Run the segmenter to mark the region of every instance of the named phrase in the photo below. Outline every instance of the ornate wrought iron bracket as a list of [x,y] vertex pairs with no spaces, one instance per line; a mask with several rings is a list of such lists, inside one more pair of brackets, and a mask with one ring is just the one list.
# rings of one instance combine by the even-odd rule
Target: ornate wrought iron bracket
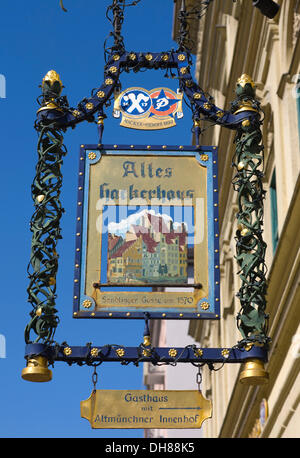
[[251,119],[255,117],[252,109],[235,114],[231,111],[226,111],[216,106],[212,101],[212,97],[207,97],[204,91],[193,79],[191,72],[191,64],[190,55],[185,52],[171,52],[153,53],[148,52],[146,53],[124,52],[123,54],[113,54],[105,67],[104,78],[104,83],[93,91],[92,95],[81,100],[78,104],[76,108],[70,108],[67,104],[65,99],[55,106],[54,103],[42,106],[37,115],[37,124],[44,124],[55,123],[56,129],[66,129],[70,127],[74,127],[79,123],[85,121],[95,121],[94,116],[98,113],[103,116],[104,107],[120,84],[119,78],[122,71],[132,71],[137,72],[144,69],[176,69],[178,74],[179,88],[183,92],[190,102],[195,120],[199,119],[201,114],[207,120],[230,129],[236,129],[244,119]]
[[251,119],[245,119],[238,127],[235,140],[236,150],[233,160],[233,166],[236,172],[233,181],[233,185],[238,194],[238,205],[236,243],[237,252],[236,257],[240,269],[239,273],[241,281],[241,285],[238,295],[241,305],[241,309],[237,317],[238,328],[242,335],[244,344],[253,343],[260,345],[268,345],[269,341],[267,334],[268,317],[265,313],[267,288],[265,259],[266,245],[263,239],[263,204],[265,193],[263,186],[263,168],[264,148],[262,142],[260,111],[260,106],[255,97],[255,85],[249,76],[243,75],[237,82],[237,100],[232,104],[237,113],[242,113],[251,108],[256,115]]
[[[237,318],[238,324],[243,340],[220,361],[220,349],[198,349],[195,357],[195,349],[174,349],[173,357],[169,349],[152,349],[150,345],[129,349],[123,348],[121,363],[150,361],[154,364],[177,362],[205,363],[222,362],[240,362],[256,360],[256,365],[266,361],[269,338],[267,337],[266,290],[264,259],[266,246],[262,238],[263,210],[262,166],[263,152],[260,128],[260,107],[255,97],[254,84],[245,74],[237,83],[237,97],[229,111],[220,109],[193,79],[191,73],[191,57],[182,40],[179,50],[156,53],[125,52],[121,35],[122,11],[119,0],[114,0],[114,44],[109,53],[109,58],[104,71],[104,82],[87,97],[80,101],[76,108],[69,107],[67,97],[61,96],[62,84],[58,74],[51,70],[44,78],[42,86],[42,102],[37,114],[35,127],[39,134],[38,161],[32,192],[35,208],[31,223],[32,236],[32,249],[29,267],[29,301],[32,305],[31,320],[25,331],[27,367],[22,377],[32,380],[37,376],[49,377],[47,362],[61,361],[82,363],[98,357],[92,361],[120,361],[120,356],[112,346],[95,347],[94,356],[83,347],[64,347],[54,344],[54,335],[58,322],[55,305],[56,295],[56,277],[58,265],[57,242],[61,237],[60,221],[63,211],[59,199],[62,182],[61,167],[63,157],[66,153],[63,143],[63,132],[83,121],[93,122],[98,115],[99,143],[102,143],[104,108],[120,85],[119,79],[122,72],[138,72],[143,69],[177,70],[179,88],[189,100],[193,115],[194,129],[197,145],[201,134],[200,123],[201,116],[213,123],[236,131],[236,152],[233,163],[236,173],[233,184],[239,196],[239,204],[237,242],[237,256],[242,284],[239,294],[241,309]],[[257,371],[261,380],[267,378],[263,368],[254,367],[245,378],[256,379]],[[30,337],[31,330],[38,336],[33,342]],[[175,350],[181,357],[174,360]],[[184,7],[180,17],[184,20]]]

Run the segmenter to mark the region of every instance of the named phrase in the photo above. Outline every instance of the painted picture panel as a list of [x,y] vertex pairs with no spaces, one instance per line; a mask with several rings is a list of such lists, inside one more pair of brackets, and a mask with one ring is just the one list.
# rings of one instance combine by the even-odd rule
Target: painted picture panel
[[[124,283],[156,285],[162,283],[173,285],[188,282],[187,266],[188,262],[188,228],[187,223],[178,217],[176,221],[170,216],[146,207],[142,207],[119,222],[114,218],[108,224],[106,243],[107,251],[106,255],[107,261],[107,282],[113,284]],[[118,209],[124,214],[128,207]],[[181,211],[183,207],[176,207]],[[103,227],[102,234],[106,232]]]
[[218,217],[217,186],[217,148],[134,146],[123,146],[111,145],[99,147],[91,145],[81,146],[80,159],[74,290],[74,318],[126,318],[201,319],[219,319]]

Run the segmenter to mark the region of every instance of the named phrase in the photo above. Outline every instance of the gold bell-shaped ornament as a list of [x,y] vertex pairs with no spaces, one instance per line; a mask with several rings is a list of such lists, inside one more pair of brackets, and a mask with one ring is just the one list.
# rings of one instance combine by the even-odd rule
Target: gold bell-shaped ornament
[[26,368],[23,369],[21,375],[23,379],[28,381],[35,382],[49,382],[52,378],[52,371],[48,367],[48,361],[46,357],[42,356],[33,356],[28,359]]
[[269,379],[269,373],[265,370],[263,361],[259,359],[249,359],[243,363],[242,370],[239,379],[242,384],[247,385],[262,385],[267,384]]

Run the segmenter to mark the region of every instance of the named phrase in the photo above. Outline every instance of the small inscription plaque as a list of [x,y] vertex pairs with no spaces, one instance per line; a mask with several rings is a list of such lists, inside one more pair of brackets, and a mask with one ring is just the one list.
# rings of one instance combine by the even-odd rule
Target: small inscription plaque
[[197,391],[180,391],[174,390],[170,391],[144,390],[95,390],[88,399],[81,402],[81,417],[89,420],[92,428],[99,429],[147,429],[151,428],[160,429],[192,429],[201,428],[202,424],[206,419],[211,418],[212,410],[212,403],[204,398],[201,392]]

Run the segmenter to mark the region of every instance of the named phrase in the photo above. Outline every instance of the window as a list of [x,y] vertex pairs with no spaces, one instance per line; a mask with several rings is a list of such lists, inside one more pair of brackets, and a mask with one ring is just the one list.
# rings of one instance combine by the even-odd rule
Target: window
[[277,197],[276,176],[276,170],[274,170],[270,186],[270,193],[271,215],[271,219],[272,235],[273,253],[275,252],[278,242],[279,237],[278,232],[278,218],[277,201]]

